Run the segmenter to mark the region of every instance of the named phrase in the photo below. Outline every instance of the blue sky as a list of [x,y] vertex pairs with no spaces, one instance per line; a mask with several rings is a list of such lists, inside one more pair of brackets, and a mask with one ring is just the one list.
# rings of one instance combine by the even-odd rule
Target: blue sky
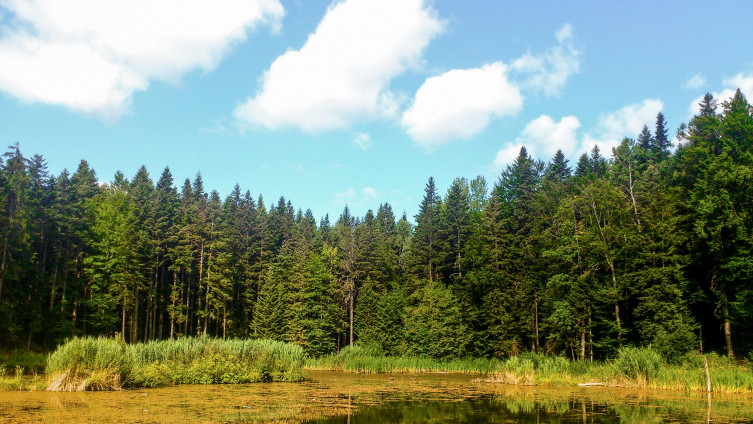
[[357,216],[388,201],[397,214],[415,215],[427,178],[434,176],[443,194],[454,178],[484,175],[491,185],[523,143],[538,158],[546,160],[560,147],[572,162],[596,143],[606,152],[624,136],[635,137],[645,123],[652,127],[657,111],[665,113],[671,132],[690,117],[699,97],[708,91],[724,98],[739,86],[749,98],[753,95],[753,3],[747,0],[712,3],[705,1],[553,1],[345,0],[338,1],[226,0],[209,2],[188,0],[0,0],[0,138],[7,146],[18,141],[24,154],[42,153],[54,175],[86,158],[102,181],[110,181],[117,169],[131,177],[143,163],[154,179],[169,165],[177,184],[201,171],[206,187],[227,195],[235,184],[265,197],[268,206],[283,195],[297,208],[311,208],[315,215],[336,217],[347,202]]

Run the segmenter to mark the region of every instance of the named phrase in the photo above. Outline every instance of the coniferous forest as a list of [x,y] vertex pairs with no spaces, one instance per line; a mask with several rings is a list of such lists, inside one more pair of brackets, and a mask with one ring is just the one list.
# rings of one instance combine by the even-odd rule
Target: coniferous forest
[[707,93],[698,115],[678,129],[677,147],[661,112],[653,126],[624,141],[609,154],[596,148],[571,162],[560,151],[547,163],[530,158],[525,148],[496,180],[457,178],[443,194],[430,177],[416,217],[398,216],[387,203],[361,216],[353,216],[346,206],[339,217],[320,218],[283,198],[271,202],[238,186],[225,198],[203,186],[201,175],[177,182],[166,167],[158,176],[142,168],[131,178],[119,173],[102,185],[85,160],[73,171],[51,176],[41,155],[25,156],[15,144],[3,155],[0,171],[0,348],[48,350],[73,335],[106,335],[134,342],[208,334],[220,338],[250,337],[275,339],[299,344],[312,357],[330,353],[355,342],[375,348],[387,355],[411,355],[438,358],[507,356],[527,351],[560,354],[576,359],[608,358],[622,345],[652,346],[669,358],[695,349],[745,357],[753,350],[753,109],[739,90],[731,100],[719,103]]

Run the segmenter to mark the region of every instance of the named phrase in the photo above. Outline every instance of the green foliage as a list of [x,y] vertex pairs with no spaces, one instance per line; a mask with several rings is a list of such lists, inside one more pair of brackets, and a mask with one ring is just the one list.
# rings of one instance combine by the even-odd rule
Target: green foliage
[[461,320],[461,314],[456,300],[451,291],[438,282],[427,281],[425,285],[412,295],[412,305],[406,309],[405,327],[406,353],[415,356],[425,356],[437,359],[448,359],[463,356],[470,340],[470,336],[467,328]]
[[5,352],[0,352],[0,366],[7,368],[15,369],[17,367],[24,369],[26,373],[40,373],[44,372],[46,366],[47,354],[18,350],[13,351]]

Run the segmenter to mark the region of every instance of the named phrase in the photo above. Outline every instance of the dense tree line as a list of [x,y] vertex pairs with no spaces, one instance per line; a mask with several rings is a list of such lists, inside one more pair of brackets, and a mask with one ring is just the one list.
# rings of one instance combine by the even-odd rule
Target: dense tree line
[[690,350],[720,350],[731,356],[747,354],[753,345],[753,109],[740,92],[719,106],[710,94],[701,103],[700,113],[677,131],[680,143],[673,151],[664,116],[659,113],[653,132],[646,127],[635,139],[624,139],[608,159],[595,147],[572,166],[560,151],[547,164],[531,158],[524,147],[491,187],[483,177],[455,179],[443,196],[430,177],[415,220],[396,216],[389,203],[356,218],[346,207],[334,223],[325,215],[318,223],[310,210],[301,211],[283,197],[269,205],[238,186],[223,200],[217,191],[206,192],[200,175],[177,186],[167,167],[155,181],[143,166],[130,180],[118,172],[110,183],[100,184],[85,160],[73,173],[49,174],[42,156],[24,157],[16,144],[4,154],[0,169],[0,239],[0,346],[48,348],[68,337],[83,334],[120,336],[131,342],[206,334],[219,337],[261,337],[296,342],[312,355],[323,355],[358,341],[390,355],[407,354],[446,358],[462,356],[505,356],[527,351],[562,354],[581,359],[610,356],[621,345],[652,345],[671,358]]

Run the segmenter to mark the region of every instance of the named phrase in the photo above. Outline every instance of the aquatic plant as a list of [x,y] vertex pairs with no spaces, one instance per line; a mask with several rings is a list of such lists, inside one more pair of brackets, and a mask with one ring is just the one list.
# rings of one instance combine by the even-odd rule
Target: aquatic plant
[[322,370],[340,370],[348,372],[377,373],[444,372],[477,373],[489,373],[498,369],[502,361],[495,358],[462,358],[447,360],[441,360],[427,357],[413,356],[384,356],[375,349],[357,344],[352,347],[348,346],[338,353],[317,358],[308,358],[305,367],[309,369]]
[[116,390],[122,387],[151,387],[174,384],[244,383],[266,381],[301,381],[304,377],[302,369],[304,357],[302,348],[291,344],[269,340],[225,340],[206,337],[159,341],[130,345],[116,339],[84,337],[71,339],[60,346],[48,359],[49,390],[60,391],[103,390]]
[[[573,361],[561,356],[538,354],[530,352],[504,359],[467,358],[444,361],[423,357],[398,356],[394,357],[379,355],[365,347],[357,345],[348,347],[335,354],[306,360],[305,368],[315,370],[340,370],[346,372],[369,373],[453,372],[486,374],[484,381],[516,385],[546,385],[569,386],[585,384],[679,390],[686,391],[706,391],[706,379],[703,355],[689,352],[680,363],[668,363],[657,351],[650,348],[625,347],[620,349],[617,356],[611,360],[591,362],[584,360]],[[753,374],[745,364],[739,364],[726,357],[710,354],[707,358],[710,369],[712,391],[732,393],[753,392]]]

